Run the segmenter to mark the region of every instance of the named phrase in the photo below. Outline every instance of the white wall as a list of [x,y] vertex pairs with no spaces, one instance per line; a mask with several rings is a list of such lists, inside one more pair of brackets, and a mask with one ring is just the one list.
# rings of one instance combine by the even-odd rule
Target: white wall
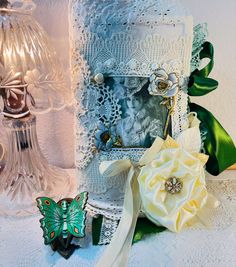
[[[219,120],[236,141],[236,46],[236,0],[229,0],[225,1],[219,0],[181,0],[188,7],[195,18],[195,24],[202,22],[208,22],[210,35],[208,40],[212,41],[215,47],[215,68],[210,77],[217,79],[220,84],[219,89],[207,96],[194,100],[213,112]],[[74,151],[73,120],[73,111],[67,110],[44,115],[38,117],[38,132],[40,143],[45,154],[52,163],[65,167],[73,167]],[[53,39],[59,56],[61,57],[66,69],[68,69],[69,50],[68,39],[68,22],[67,18],[68,12],[68,0],[35,0],[38,6],[35,16],[48,32]],[[0,135],[2,130],[0,126]]]

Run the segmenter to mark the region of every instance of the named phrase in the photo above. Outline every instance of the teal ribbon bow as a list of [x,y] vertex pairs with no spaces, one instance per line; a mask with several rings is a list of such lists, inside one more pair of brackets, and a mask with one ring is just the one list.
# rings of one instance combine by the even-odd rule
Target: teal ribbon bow
[[[213,175],[218,175],[236,162],[236,149],[233,141],[229,135],[215,117],[209,111],[198,105],[193,103],[189,103],[190,110],[197,113],[198,117],[202,124],[202,127],[207,130],[207,136],[204,142],[204,147],[206,152],[209,156],[209,160],[206,166],[207,171]],[[200,70],[196,70],[191,74],[189,82],[188,94],[191,96],[202,96],[207,94],[214,90],[218,87],[218,82],[208,77],[212,70],[214,65],[214,49],[212,44],[208,42],[203,43],[203,48],[200,54],[200,59],[209,58],[210,60],[206,66]]]

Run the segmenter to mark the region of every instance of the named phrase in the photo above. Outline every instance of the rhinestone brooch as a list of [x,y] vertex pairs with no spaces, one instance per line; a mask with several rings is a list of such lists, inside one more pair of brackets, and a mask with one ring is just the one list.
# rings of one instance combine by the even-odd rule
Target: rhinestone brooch
[[183,187],[183,183],[182,182],[179,178],[173,177],[169,178],[165,183],[165,189],[168,193],[173,194],[175,194],[180,193]]

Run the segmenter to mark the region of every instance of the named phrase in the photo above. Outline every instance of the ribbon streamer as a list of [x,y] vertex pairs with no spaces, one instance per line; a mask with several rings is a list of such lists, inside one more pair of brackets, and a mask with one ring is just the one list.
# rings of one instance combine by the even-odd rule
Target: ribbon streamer
[[201,121],[202,125],[207,131],[207,137],[204,143],[204,145],[206,152],[209,156],[209,159],[206,165],[206,168],[209,173],[216,176],[235,163],[236,163],[236,149],[233,141],[229,135],[215,117],[209,111],[202,107],[194,103],[189,104],[191,112],[196,112],[200,121]]
[[[131,164],[130,160],[118,160],[120,161],[106,162],[102,162],[102,174],[106,173],[110,176],[114,176],[114,172],[116,175],[119,168],[120,172],[125,171],[125,169],[121,169],[120,166],[130,168],[127,181],[125,187],[125,191],[124,208],[122,218],[110,244],[102,257],[96,265],[96,267],[119,267],[127,265],[129,253],[132,245],[132,241],[136,224],[138,217],[140,209],[141,203],[141,198],[139,192],[139,187],[137,179],[138,171],[136,167]],[[115,172],[112,171],[115,164]]]

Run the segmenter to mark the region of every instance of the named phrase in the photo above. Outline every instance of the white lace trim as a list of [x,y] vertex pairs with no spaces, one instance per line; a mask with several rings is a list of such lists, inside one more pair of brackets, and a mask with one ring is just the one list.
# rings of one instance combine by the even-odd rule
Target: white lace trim
[[117,228],[119,220],[114,220],[107,218],[103,216],[103,219],[101,229],[100,237],[98,245],[105,245],[109,244]]
[[201,60],[200,59],[200,53],[202,49],[202,45],[206,42],[206,39],[208,35],[208,28],[206,23],[202,23],[204,24],[199,24],[194,27],[194,34],[192,54],[191,67],[191,72],[192,72],[198,68],[199,68]]
[[186,22],[186,18],[188,14],[187,10],[183,8],[179,1],[175,0],[148,0],[144,1],[136,0],[108,0],[104,1],[98,0],[70,0],[70,8],[72,11],[72,17],[76,17],[74,25],[80,32],[81,36],[84,33],[83,30],[100,33],[100,36],[109,35],[110,30],[118,32],[127,32],[140,25],[144,25],[151,29],[160,24],[168,24],[172,25]]
[[[85,59],[88,63],[93,74],[100,72],[103,73],[107,73],[111,76],[130,76],[149,77],[152,72],[151,66],[154,62],[160,67],[164,67],[167,72],[177,72],[183,75],[188,76],[190,72],[190,66],[192,43],[192,39],[191,34],[184,36],[164,37],[163,35],[157,34],[148,35],[140,40],[138,40],[131,34],[123,33],[113,34],[109,39],[104,39],[93,33],[87,33],[84,40],[76,40],[77,37],[74,37],[74,47],[76,47],[77,54],[83,55],[84,61]],[[159,44],[163,44],[160,47]]]
[[[108,71],[113,75],[132,75],[148,77],[151,73],[150,64],[155,63],[162,65],[164,62],[171,66],[171,61],[179,62],[180,66],[178,73],[188,76],[190,71],[189,64],[191,58],[192,40],[193,22],[192,18],[177,0],[148,0],[144,1],[136,0],[109,0],[103,1],[97,0],[70,0],[69,8],[70,10],[70,36],[71,42],[76,49],[77,53],[83,56],[83,60],[87,61],[93,74],[99,68],[101,64],[110,69],[101,71],[107,73]],[[111,68],[111,60],[116,64]]]
[[182,87],[182,89],[178,94],[177,104],[175,108],[175,111],[172,117],[172,134],[173,138],[176,138],[182,131],[187,129],[189,127],[188,114],[188,98],[187,89],[186,87]]

